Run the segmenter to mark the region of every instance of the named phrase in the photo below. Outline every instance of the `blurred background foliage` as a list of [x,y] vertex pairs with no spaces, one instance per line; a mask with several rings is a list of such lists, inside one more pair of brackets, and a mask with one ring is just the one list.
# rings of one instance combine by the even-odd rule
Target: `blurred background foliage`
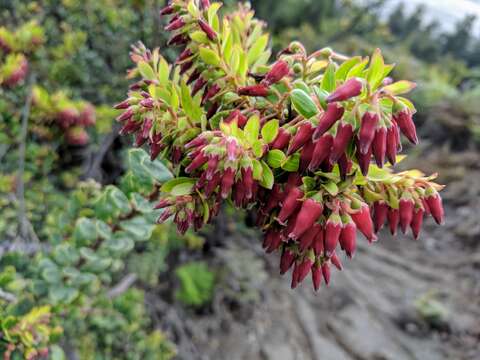
[[[0,0],[0,23],[12,31],[34,19],[44,33],[44,44],[34,52],[25,50],[35,80],[27,77],[23,85],[14,88],[0,87],[0,352],[14,359],[44,357],[47,348],[52,359],[71,358],[73,353],[81,359],[169,359],[175,355],[175,336],[164,332],[162,320],[155,312],[159,305],[152,303],[155,298],[163,304],[178,305],[192,312],[211,311],[212,301],[218,296],[238,302],[258,300],[263,267],[236,248],[224,248],[212,228],[200,236],[189,233],[181,237],[168,225],[154,225],[155,213],[148,199],[169,176],[168,167],[160,162],[149,164],[142,150],[126,150],[129,145],[116,138],[114,103],[124,98],[128,83],[125,76],[130,64],[129,45],[140,39],[149,47],[159,46],[167,59],[174,59],[174,49],[164,49],[163,21],[157,16],[164,0]],[[291,41],[299,39],[311,50],[328,46],[347,55],[367,55],[380,46],[387,61],[398,64],[393,77],[415,79],[419,85],[413,96],[419,112],[420,135],[427,146],[434,143],[455,149],[477,148],[480,140],[480,39],[473,35],[474,17],[467,17],[449,34],[437,23],[424,22],[424,8],[407,14],[400,5],[385,18],[382,6],[389,0],[370,0],[361,2],[350,0],[251,0],[252,6],[268,24],[273,37],[274,50],[279,51]],[[54,115],[63,110],[56,96],[60,93],[67,108],[88,102],[95,106],[95,124],[87,129],[89,142],[82,145],[69,143],[65,129],[52,126]],[[33,101],[26,140],[21,140],[21,118],[33,80],[53,100],[44,109]],[[21,236],[18,216],[24,205],[28,231]],[[19,170],[21,141],[25,144],[24,171]],[[25,185],[25,200],[17,198],[18,183]],[[235,225],[237,230],[248,232],[242,220]],[[225,0],[226,6],[235,6],[236,0]],[[212,259],[220,253],[221,262]]]

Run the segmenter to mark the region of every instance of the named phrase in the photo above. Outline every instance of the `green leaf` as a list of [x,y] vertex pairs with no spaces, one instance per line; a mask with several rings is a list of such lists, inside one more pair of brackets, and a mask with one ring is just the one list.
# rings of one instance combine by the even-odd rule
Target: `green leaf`
[[248,119],[247,123],[244,128],[244,132],[246,136],[247,141],[251,144],[258,139],[260,126],[260,120],[259,115],[255,114]]
[[162,57],[160,57],[160,59],[158,71],[158,78],[159,82],[161,85],[166,84],[168,83],[169,75],[170,71],[169,66],[166,60]]
[[374,52],[372,56],[369,68],[367,74],[367,80],[371,86],[372,90],[375,90],[383,79],[384,69],[384,60],[380,49],[377,48]]
[[308,119],[318,114],[318,109],[316,105],[311,98],[309,94],[300,89],[294,89],[291,93],[291,100],[295,110],[305,118]]
[[270,167],[263,161],[261,161],[262,171],[262,177],[260,181],[260,185],[268,189],[272,189],[274,182],[274,176],[272,171]]
[[195,185],[196,181],[196,180],[191,178],[189,182],[185,182],[175,185],[170,192],[171,195],[176,196],[182,196],[191,194]]
[[411,82],[406,80],[402,80],[383,87],[383,90],[393,95],[398,95],[407,93],[414,89],[417,85],[413,82]]
[[70,287],[59,285],[60,286],[51,287],[49,290],[49,299],[55,304],[63,303],[67,304],[73,302],[78,295],[79,294],[78,290]]
[[189,33],[190,38],[195,42],[202,44],[208,44],[209,42],[209,40],[206,34],[202,31],[196,31]]
[[144,61],[140,61],[137,65],[140,72],[143,78],[150,80],[154,80],[155,78],[155,73],[151,66],[146,62]]
[[353,57],[342,63],[338,69],[337,70],[335,76],[337,81],[344,81],[346,78],[349,71],[356,65],[362,61],[361,57],[356,56],[358,57]]
[[47,283],[52,284],[58,284],[61,282],[62,278],[61,274],[58,268],[59,267],[48,267],[42,271],[42,277]]
[[200,47],[199,50],[199,54],[201,58],[206,64],[214,66],[218,66],[220,63],[220,59],[217,53],[214,51],[208,48],[204,47]]
[[123,192],[113,185],[108,185],[106,189],[107,195],[108,200],[111,202],[115,209],[119,211],[120,214],[126,214],[130,212],[131,211],[131,207],[129,201],[127,197]]
[[339,191],[338,187],[335,182],[331,181],[327,182],[329,183],[322,184],[322,186],[330,195],[335,196],[337,195]]
[[166,193],[170,193],[174,187],[180,184],[187,183],[191,183],[193,179],[193,181],[195,181],[194,179],[187,177],[177,177],[179,178],[174,178],[164,183],[160,189],[160,191]]
[[321,89],[322,89],[328,92],[332,92],[335,88],[336,87],[335,74],[335,65],[332,63],[330,63],[327,68],[323,76],[321,84]]
[[263,128],[262,126],[261,134],[264,141],[264,142],[268,144],[275,140],[278,134],[279,124],[279,120],[275,119],[273,119],[264,124]]
[[95,222],[89,218],[81,217],[76,222],[75,227],[73,233],[73,237],[76,243],[87,244],[91,243],[96,240],[97,236],[97,230]]
[[144,241],[148,240],[151,236],[154,226],[145,216],[138,216],[131,219],[124,221],[120,222],[120,227],[133,237],[137,241]]
[[268,34],[263,34],[265,35],[260,36],[257,40],[249,50],[247,55],[248,63],[249,66],[254,64],[260,57],[261,55],[264,51],[267,45],[269,37]]
[[349,79],[353,77],[361,77],[363,71],[367,65],[369,60],[369,58],[367,57],[361,62],[352,67],[349,71],[346,77],[346,79]]
[[287,158],[286,162],[282,165],[282,169],[289,172],[294,172],[298,171],[300,160],[300,154],[298,153],[294,153]]
[[259,160],[254,159],[252,160],[253,170],[253,178],[256,180],[261,180],[262,178],[263,170],[262,165]]
[[189,88],[184,81],[182,81],[181,88],[181,101],[183,109],[187,116],[193,121],[197,123],[200,121],[203,112],[199,105],[195,102],[191,95]]
[[273,168],[280,168],[285,161],[286,161],[287,157],[281,150],[275,149],[270,151],[269,151],[267,155],[267,163]]

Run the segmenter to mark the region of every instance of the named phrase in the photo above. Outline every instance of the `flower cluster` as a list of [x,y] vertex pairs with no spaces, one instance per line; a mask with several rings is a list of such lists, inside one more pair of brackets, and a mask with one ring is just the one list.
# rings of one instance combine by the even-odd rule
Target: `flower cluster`
[[44,42],[44,36],[42,28],[38,26],[35,22],[29,22],[18,28],[15,32],[11,32],[4,27],[0,27],[0,86],[13,87],[20,83],[25,79],[28,72],[29,65],[28,64],[27,55],[33,51]]
[[63,135],[67,144],[80,146],[88,144],[89,138],[86,128],[93,126],[96,122],[96,117],[94,105],[84,101],[75,101],[68,98],[66,94],[60,91],[50,95],[45,89],[38,86],[33,87],[33,104],[32,113],[33,117],[41,119],[42,122],[54,123]]
[[167,64],[157,49],[150,51],[141,44],[133,46],[131,56],[137,66],[128,73],[131,78],[141,78],[131,86],[127,99],[115,107],[124,111],[117,120],[123,123],[122,134],[135,134],[137,146],[149,144],[152,160],[160,155],[171,163],[177,177],[162,186],[158,207],[164,209],[159,222],[172,218],[181,233],[191,226],[198,229],[214,217],[224,201],[230,201],[238,208],[250,209],[257,214],[257,225],[265,234],[263,245],[267,252],[281,251],[280,272],[285,273],[292,267],[292,287],[296,287],[310,272],[315,289],[319,288],[322,276],[327,284],[330,279],[330,264],[342,269],[339,253],[342,249],[349,258],[355,254],[357,229],[370,242],[377,240],[377,234],[387,220],[393,235],[399,225],[404,234],[409,227],[417,239],[424,216],[431,215],[440,224],[444,216],[439,191],[443,188],[417,170],[394,173],[386,163],[395,164],[402,146],[402,135],[415,145],[418,141],[413,116],[416,108],[403,96],[416,86],[410,81],[394,81],[388,77],[394,66],[385,64],[381,52],[377,49],[371,58],[345,57],[327,48],[308,54],[301,43],[293,42],[270,64],[271,51],[268,47],[269,36],[263,33],[264,24],[254,18],[249,8],[243,4],[233,13],[219,17],[220,2],[172,0],[160,13],[169,17],[165,30],[172,33],[168,45],[182,47],[174,65]]

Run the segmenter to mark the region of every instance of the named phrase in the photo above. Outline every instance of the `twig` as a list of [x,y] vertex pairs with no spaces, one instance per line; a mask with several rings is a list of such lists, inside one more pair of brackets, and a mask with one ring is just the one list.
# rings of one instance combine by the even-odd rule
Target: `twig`
[[138,278],[136,274],[132,273],[126,275],[121,281],[107,292],[107,296],[110,300],[122,294],[130,288]]
[[25,190],[23,177],[24,177],[25,164],[26,142],[28,127],[28,122],[33,95],[33,86],[35,82],[35,75],[33,72],[28,79],[28,94],[22,111],[21,128],[18,151],[19,155],[18,185],[17,187],[18,209],[18,216],[20,235],[23,240],[27,239],[28,235],[28,227],[25,202]]

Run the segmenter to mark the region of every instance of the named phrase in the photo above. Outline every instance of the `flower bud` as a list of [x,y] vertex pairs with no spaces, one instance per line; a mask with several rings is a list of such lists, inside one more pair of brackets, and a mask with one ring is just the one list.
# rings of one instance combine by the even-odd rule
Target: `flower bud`
[[211,41],[215,41],[217,39],[217,35],[214,29],[207,23],[203,20],[199,19],[201,20],[198,20],[198,23],[203,32],[204,32]]
[[269,92],[269,91],[268,87],[262,84],[258,84],[260,85],[255,85],[240,87],[237,91],[238,95],[251,96],[260,97],[264,97],[268,96]]
[[399,209],[389,208],[387,215],[388,220],[389,224],[390,231],[393,236],[397,235],[396,234],[399,221]]
[[310,140],[314,130],[310,122],[305,122],[299,127],[297,132],[293,138],[287,152],[287,156],[293,153],[303,146],[306,142]]
[[187,61],[182,64],[180,68],[180,75],[182,75],[186,73],[193,65],[193,61]]
[[362,234],[367,238],[369,242],[375,241],[376,237],[373,230],[373,223],[370,214],[370,210],[368,204],[362,203],[360,209],[356,212],[349,214]]
[[340,119],[341,119],[344,113],[344,108],[339,105],[340,104],[334,103],[330,103],[332,104],[328,104],[327,109],[319,119],[319,125],[317,126],[313,135],[313,139],[315,140],[319,138],[327,131]]
[[368,111],[363,115],[361,122],[360,130],[358,135],[358,139],[359,149],[361,154],[366,154],[368,151],[374,139],[375,135],[375,130],[379,120],[379,114]]
[[322,274],[326,284],[328,287],[328,285],[330,281],[330,275],[331,271],[330,270],[330,266],[328,262],[324,262],[321,267],[322,270]]
[[313,151],[315,147],[315,145],[310,139],[303,147],[301,151],[300,158],[299,171],[303,173],[308,167],[312,159],[313,155]]
[[315,255],[318,256],[322,255],[324,253],[325,235],[325,228],[321,225],[320,228],[315,238],[314,237],[313,245],[312,245]]
[[206,102],[207,101],[214,97],[220,90],[220,86],[217,84],[213,84],[209,89],[205,91],[203,98],[202,96],[201,104],[204,105]]
[[343,269],[342,263],[341,263],[340,259],[336,253],[337,252],[333,252],[331,257],[330,260],[333,265],[340,271]]
[[444,220],[444,211],[442,203],[442,200],[439,194],[435,190],[431,189],[427,189],[426,195],[426,201],[428,205],[430,212],[434,219],[439,225],[443,224]]
[[300,200],[304,195],[302,191],[297,187],[295,187],[290,189],[288,193],[286,194],[285,198],[282,202],[282,206],[277,220],[283,225],[289,217],[302,205]]
[[[201,73],[202,72],[198,69],[194,69],[187,79],[186,84],[189,85],[195,81],[200,77]],[[192,97],[193,95],[193,90],[192,92]]]
[[281,244],[281,233],[277,231],[273,230],[269,230],[266,235],[266,242],[268,246],[266,250],[267,253],[270,253],[278,249]]
[[182,34],[177,34],[171,37],[167,42],[167,46],[179,46],[187,44],[189,40],[188,37],[181,33]]
[[289,67],[287,62],[282,60],[278,60],[280,61],[275,62],[272,67],[271,69],[266,75],[262,83],[263,84],[267,86],[269,86],[279,81],[285,76],[289,74]]
[[324,240],[325,253],[327,257],[331,255],[335,249],[339,241],[340,234],[342,229],[341,219],[338,213],[332,213],[328,219],[326,223],[325,230],[325,242]]
[[299,242],[299,247],[301,252],[302,252],[309,248],[313,245],[315,239],[320,231],[322,231],[322,228],[320,224],[315,224],[312,226],[300,237]]
[[128,120],[133,117],[134,113],[134,111],[132,108],[128,108],[127,111],[124,112],[115,119],[119,122],[123,122]]
[[399,137],[398,132],[398,128],[396,124],[392,124],[391,126],[387,128],[386,150],[388,161],[393,165],[395,165],[398,146],[398,139]]
[[344,83],[340,86],[331,94],[326,99],[327,103],[337,102],[340,101],[344,101],[361,94],[363,84],[359,79],[355,78],[351,78]]
[[130,102],[129,104],[130,99],[127,99],[123,101],[114,105],[114,109],[118,109],[118,110],[122,109],[126,109],[129,108],[130,104]]
[[295,226],[292,232],[288,236],[294,240],[298,239],[310,228],[311,228],[321,215],[323,211],[323,205],[320,203],[310,198],[303,201],[299,214],[297,215],[296,222]]
[[386,202],[382,201],[377,201],[373,204],[374,208],[373,216],[374,222],[374,229],[376,233],[382,228],[384,224],[387,217],[388,210],[388,206]]
[[404,193],[401,198],[399,202],[399,219],[401,230],[405,234],[412,221],[413,215],[414,206],[414,202],[410,194],[404,195],[407,193]]
[[311,269],[312,275],[312,281],[314,288],[315,291],[318,291],[320,287],[322,277],[322,273],[321,266],[320,266],[317,261],[312,267]]
[[394,104],[394,119],[402,132],[412,144],[416,145],[418,142],[418,140],[416,132],[416,128],[412,118],[412,113],[408,107],[400,103]]
[[267,214],[270,213],[273,209],[279,205],[280,201],[283,197],[283,193],[280,184],[276,183],[273,187],[268,197],[268,201],[266,204],[266,206],[261,210]]
[[424,210],[420,208],[416,208],[414,211],[412,220],[410,225],[412,230],[412,233],[415,239],[418,239],[423,221],[424,211]]
[[334,139],[331,134],[324,134],[316,141],[314,151],[313,149],[312,159],[308,167],[310,171],[315,171],[324,161],[330,157],[330,153],[333,143]]
[[293,264],[295,259],[295,253],[291,250],[289,248],[285,247],[281,257],[280,264],[280,274],[285,274],[290,268]]
[[357,143],[356,152],[356,156],[358,164],[363,175],[366,176],[368,175],[369,168],[373,149],[372,149],[371,145],[366,154],[361,154],[360,151],[358,143],[358,138],[356,142]]
[[305,256],[304,260],[300,263],[299,267],[299,271],[298,275],[297,282],[300,283],[303,281],[310,271],[314,262],[309,256]]
[[348,257],[352,258],[355,252],[356,248],[356,226],[349,216],[348,220],[342,227],[339,239],[340,246],[344,250]]
[[203,10],[208,9],[210,5],[210,1],[208,0],[202,0],[200,1],[201,9]]
[[253,168],[251,167],[243,167],[242,166],[241,171],[242,180],[245,192],[245,198],[247,199],[251,199],[253,195]]
[[211,180],[206,183],[204,190],[204,192],[207,197],[211,195],[215,190],[220,183],[221,183],[222,179],[221,173],[217,171],[213,176]]
[[269,145],[271,149],[277,149],[282,150],[287,147],[289,143],[291,138],[291,134],[286,130],[283,128],[279,128],[277,136],[273,142]]
[[195,82],[193,86],[192,93],[192,97],[196,95],[198,92],[199,91],[205,86],[207,82],[203,77],[199,77]]
[[378,167],[382,168],[385,162],[386,150],[387,131],[385,127],[381,126],[381,127],[377,128],[373,142],[372,147],[375,160]]
[[193,52],[188,48],[182,51],[182,52],[177,58],[175,62],[177,63],[177,64],[182,62],[186,60],[192,56],[193,56]]
[[185,21],[180,17],[176,18],[173,18],[171,22],[163,29],[166,31],[172,31],[177,30],[181,28],[185,25]]
[[160,16],[169,15],[173,13],[174,11],[174,7],[172,5],[168,5],[159,11]]
[[336,135],[333,142],[332,151],[330,155],[330,163],[335,164],[345,151],[353,135],[353,128],[351,124],[341,122],[338,127]]
[[227,198],[233,185],[235,176],[235,171],[232,167],[227,167],[224,172],[221,183],[221,195],[223,199]]
[[353,162],[352,164],[352,162],[347,156],[345,152],[344,152],[338,161],[340,176],[343,181],[346,180],[346,177],[351,170]]

